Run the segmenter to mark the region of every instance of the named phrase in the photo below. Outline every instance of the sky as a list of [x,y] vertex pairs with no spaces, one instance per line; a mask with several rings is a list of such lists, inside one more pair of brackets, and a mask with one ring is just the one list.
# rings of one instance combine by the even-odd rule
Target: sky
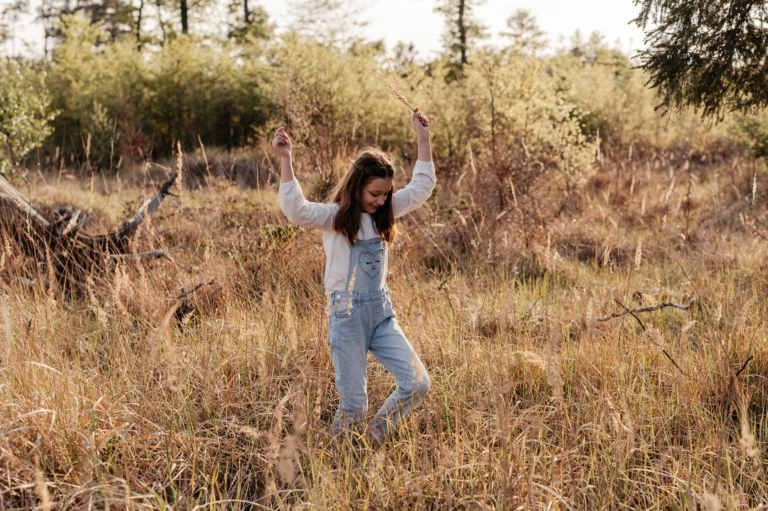
[[[632,0],[485,0],[484,4],[477,8],[476,16],[489,27],[492,35],[490,42],[501,42],[498,33],[505,29],[505,21],[516,9],[527,9],[537,18],[539,25],[548,35],[551,48],[558,46],[558,42],[569,37],[578,29],[586,38],[594,31],[601,31],[608,43],[617,44],[626,52],[633,52],[642,46],[643,33],[636,25],[628,23],[637,15],[639,9]],[[434,12],[435,0],[367,0],[367,6],[360,18],[368,22],[363,35],[368,40],[384,40],[387,48],[391,50],[399,41],[414,44],[420,58],[427,59],[435,55],[440,49],[443,20],[440,14]],[[5,53],[41,56],[43,51],[43,27],[34,21],[34,15],[28,15],[17,24],[14,41],[6,43]],[[281,29],[288,23],[293,3],[289,1],[262,0],[257,2],[265,8],[273,22]],[[33,11],[41,0],[32,0]]]

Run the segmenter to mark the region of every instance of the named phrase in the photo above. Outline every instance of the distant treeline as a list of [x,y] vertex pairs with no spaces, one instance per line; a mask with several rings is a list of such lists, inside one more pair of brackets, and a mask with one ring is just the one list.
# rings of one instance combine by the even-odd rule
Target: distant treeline
[[327,39],[291,31],[275,37],[263,12],[259,10],[259,26],[220,40],[166,30],[163,40],[127,31],[114,34],[114,25],[78,14],[61,16],[50,36],[50,57],[39,61],[6,60],[3,81],[5,108],[3,126],[17,123],[24,115],[35,122],[26,132],[0,127],[6,167],[35,161],[46,167],[88,163],[106,170],[124,164],[169,157],[180,147],[187,153],[203,145],[213,152],[242,148],[261,159],[267,158],[261,145],[277,125],[285,125],[298,143],[297,166],[316,169],[322,176],[333,177],[354,149],[374,143],[408,160],[415,152],[408,124],[409,112],[362,68],[376,69],[394,83],[401,82],[407,97],[433,120],[435,156],[448,166],[485,161],[501,181],[534,166],[550,169],[567,190],[590,172],[595,159],[620,151],[642,152],[673,148],[721,148],[735,141],[748,143],[759,155],[766,139],[760,118],[733,117],[716,126],[702,122],[694,112],[663,116],[655,108],[659,101],[645,86],[647,79],[627,54],[608,45],[596,34],[587,40],[575,36],[568,45],[543,55],[544,36],[530,16],[521,12],[510,18],[509,46],[483,46],[480,32],[466,25],[463,47],[461,31],[450,30],[453,11],[446,9],[447,35],[445,54],[429,62],[416,60],[413,47],[401,44],[387,55],[382,42],[367,42],[340,35]]

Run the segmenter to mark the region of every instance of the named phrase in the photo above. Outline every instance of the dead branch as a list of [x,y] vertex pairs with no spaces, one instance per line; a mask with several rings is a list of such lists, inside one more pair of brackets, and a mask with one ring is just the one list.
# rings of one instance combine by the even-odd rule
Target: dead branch
[[123,252],[127,246],[127,242],[144,221],[146,217],[151,216],[159,207],[166,196],[170,195],[169,190],[176,180],[176,173],[173,173],[160,187],[156,195],[151,199],[146,200],[134,216],[123,224],[116,232],[105,235],[83,237],[93,243],[110,246],[119,249],[114,252]]
[[626,309],[622,312],[618,312],[602,318],[598,318],[596,322],[604,322],[624,316],[628,314],[633,315],[639,313],[651,312],[670,307],[682,310],[687,310],[691,308],[695,300],[692,298],[687,305],[681,305],[670,302],[666,302],[650,307],[635,309]]
[[[181,290],[183,291],[174,298],[179,307],[175,310],[177,320],[182,321],[186,317],[191,317],[199,310],[202,304],[200,300],[201,296],[196,293],[202,287],[210,285],[214,282],[215,278],[213,278],[209,281],[199,283],[191,289],[185,291],[182,285]],[[201,293],[204,303],[206,294],[206,293]]]
[[[618,300],[614,298],[613,300],[626,311],[622,315],[630,314],[639,323],[643,331],[646,332],[646,328],[640,319],[636,316],[635,312],[648,312],[661,309],[664,306],[671,306],[665,304],[669,304],[672,302],[665,302],[657,306],[644,309],[629,310],[627,307]],[[662,352],[680,373],[686,376],[686,374],[669,353],[651,337],[649,338]],[[671,304],[678,308],[689,309],[692,305],[694,300],[692,298],[688,306],[683,306]],[[611,317],[598,319],[598,321],[611,319]]]
[[[166,258],[176,264],[167,252],[162,250],[151,250],[140,253],[133,253],[130,244],[140,225],[159,208],[177,178],[175,172],[159,188],[153,197],[145,201],[136,213],[117,230],[109,234],[92,236],[79,232],[93,213],[77,208],[63,207],[46,214],[17,190],[4,177],[0,176],[0,231],[4,240],[16,243],[22,254],[33,261],[26,270],[19,269],[25,275],[17,275],[26,286],[39,279],[40,275],[53,275],[66,294],[78,289],[82,290],[88,277],[96,277],[105,271],[103,262],[106,257],[113,261],[144,260]],[[48,286],[56,284],[46,280]]]
[[151,250],[145,252],[133,254],[109,254],[109,258],[114,261],[133,261],[138,259],[140,260],[161,258],[165,257],[169,257],[169,252],[162,250]]
[[186,291],[184,291],[180,294],[176,296],[176,300],[182,299],[183,298],[193,293],[199,289],[200,288],[204,286],[212,284],[216,278],[212,278],[210,281],[206,282],[202,282],[198,284],[191,289]]

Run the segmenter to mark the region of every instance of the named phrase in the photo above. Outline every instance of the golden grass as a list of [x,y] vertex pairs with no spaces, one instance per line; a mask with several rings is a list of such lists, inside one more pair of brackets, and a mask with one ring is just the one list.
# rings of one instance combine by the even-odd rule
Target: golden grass
[[[338,448],[329,441],[328,430],[338,401],[326,341],[326,303],[322,288],[323,256],[318,232],[266,234],[263,225],[286,223],[277,207],[275,190],[244,191],[219,180],[201,187],[185,182],[184,209],[165,203],[135,250],[161,246],[173,249],[179,265],[163,260],[149,267],[113,263],[109,290],[91,283],[83,300],[50,299],[46,290],[22,290],[10,270],[23,262],[10,249],[2,275],[7,296],[0,303],[4,331],[0,383],[0,508],[15,509],[321,509],[758,509],[768,494],[765,459],[768,350],[766,344],[764,243],[740,224],[703,207],[696,211],[697,228],[680,237],[685,213],[672,207],[685,191],[672,188],[664,173],[647,180],[640,174],[618,184],[628,201],[617,206],[599,190],[583,192],[578,207],[537,234],[527,249],[516,234],[513,214],[482,219],[482,209],[458,200],[451,188],[406,219],[391,254],[389,282],[399,321],[431,375],[432,390],[404,427],[379,450]],[[689,311],[667,309],[641,316],[647,334],[631,316],[597,324],[596,318],[619,310],[613,299],[628,305],[653,299],[685,303],[693,295],[698,305]],[[62,179],[63,187],[32,183],[32,194],[50,205],[87,198],[91,185]],[[112,212],[151,193],[151,183],[137,176],[115,198],[95,192],[94,208]],[[392,390],[393,380],[378,363],[369,366],[371,414]],[[177,294],[213,277],[215,282],[195,299],[198,313],[176,319]],[[727,206],[752,218],[760,218],[749,198]],[[467,189],[477,201],[487,183],[478,159],[477,188]],[[691,191],[702,204],[713,192],[702,184]],[[662,229],[660,211],[669,217]]]

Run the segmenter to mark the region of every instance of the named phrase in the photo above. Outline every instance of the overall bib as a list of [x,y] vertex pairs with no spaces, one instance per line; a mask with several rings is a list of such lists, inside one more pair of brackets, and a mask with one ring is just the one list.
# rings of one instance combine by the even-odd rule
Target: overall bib
[[368,428],[369,437],[375,444],[385,440],[410,413],[415,405],[429,390],[430,380],[425,368],[405,336],[396,319],[385,280],[387,270],[388,244],[379,238],[357,240],[351,249],[347,289],[330,294],[328,306],[328,341],[335,372],[335,382],[340,401],[332,427],[334,436],[340,439],[348,438],[354,424],[365,424],[368,406],[367,385],[367,356],[368,350],[395,378],[397,387],[378,411]]

